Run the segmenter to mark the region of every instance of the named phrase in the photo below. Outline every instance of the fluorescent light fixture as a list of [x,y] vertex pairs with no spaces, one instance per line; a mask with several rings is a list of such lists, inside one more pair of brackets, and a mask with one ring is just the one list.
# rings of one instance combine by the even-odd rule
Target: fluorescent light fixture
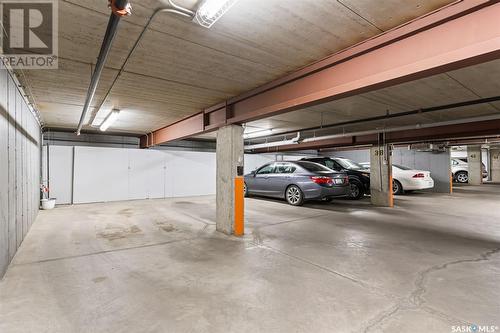
[[196,21],[203,27],[209,28],[229,10],[238,0],[205,0],[201,6],[198,9],[195,16]]
[[255,138],[263,137],[271,135],[273,132],[273,130],[271,129],[263,129],[265,130],[260,130],[244,134],[244,139],[248,139]]
[[119,115],[120,111],[121,110],[113,109],[108,115],[103,122],[100,127],[100,131],[105,131],[115,122]]

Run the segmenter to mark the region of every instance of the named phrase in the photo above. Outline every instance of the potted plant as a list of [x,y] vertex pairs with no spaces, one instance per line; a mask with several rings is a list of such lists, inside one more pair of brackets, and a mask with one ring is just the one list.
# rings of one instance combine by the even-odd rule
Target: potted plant
[[42,197],[41,202],[41,206],[43,210],[49,210],[54,208],[56,203],[56,198],[49,198],[49,189],[46,185],[42,184],[40,187],[41,195]]

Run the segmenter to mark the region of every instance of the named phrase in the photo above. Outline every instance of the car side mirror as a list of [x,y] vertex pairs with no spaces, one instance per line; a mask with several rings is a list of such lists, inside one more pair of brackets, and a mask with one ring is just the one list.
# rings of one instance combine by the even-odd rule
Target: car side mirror
[[256,170],[253,171],[252,170],[250,174],[254,177],[256,176]]

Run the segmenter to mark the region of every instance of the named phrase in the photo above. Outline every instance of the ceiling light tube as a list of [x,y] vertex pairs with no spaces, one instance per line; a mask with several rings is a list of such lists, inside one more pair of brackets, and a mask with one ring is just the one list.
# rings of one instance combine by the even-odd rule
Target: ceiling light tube
[[248,139],[255,138],[263,137],[271,135],[273,132],[273,130],[271,129],[263,129],[265,130],[260,130],[244,134],[244,139]]
[[101,125],[100,127],[100,131],[106,131],[117,119],[119,115],[120,111],[121,110],[113,109],[105,119]]
[[198,9],[195,16],[196,21],[203,27],[209,28],[227,12],[238,0],[205,0],[202,4]]

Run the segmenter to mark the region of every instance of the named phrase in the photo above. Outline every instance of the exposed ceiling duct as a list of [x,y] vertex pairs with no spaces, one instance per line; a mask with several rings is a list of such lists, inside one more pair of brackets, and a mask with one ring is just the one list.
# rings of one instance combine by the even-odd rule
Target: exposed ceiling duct
[[[446,110],[459,109],[463,107],[485,104],[496,102],[500,101],[500,96],[492,96],[494,97],[483,98],[442,105],[435,106],[407,111],[366,118],[352,120],[330,124],[306,128],[300,129],[302,133],[308,132],[321,131],[329,129],[353,125],[377,121],[399,118],[416,115],[420,115],[432,113]],[[291,130],[278,133],[275,131],[267,137],[275,136],[277,137],[297,132],[297,130]]]
[[297,144],[300,142],[300,132],[298,132],[296,137],[293,138],[293,139],[267,143],[257,144],[245,146],[245,150],[250,150],[264,148],[280,146],[284,145]]
[[249,145],[245,146],[245,150],[250,151],[258,149],[278,147],[291,144],[306,143],[326,140],[357,136],[361,136],[402,131],[436,127],[443,126],[461,124],[472,122],[495,120],[500,120],[500,115],[496,115],[475,117],[464,119],[439,122],[427,124],[419,124],[372,130],[356,132],[348,132],[340,134],[336,134],[323,136],[307,138],[300,140],[300,138],[303,132],[297,132],[297,137],[292,140],[285,140]]

